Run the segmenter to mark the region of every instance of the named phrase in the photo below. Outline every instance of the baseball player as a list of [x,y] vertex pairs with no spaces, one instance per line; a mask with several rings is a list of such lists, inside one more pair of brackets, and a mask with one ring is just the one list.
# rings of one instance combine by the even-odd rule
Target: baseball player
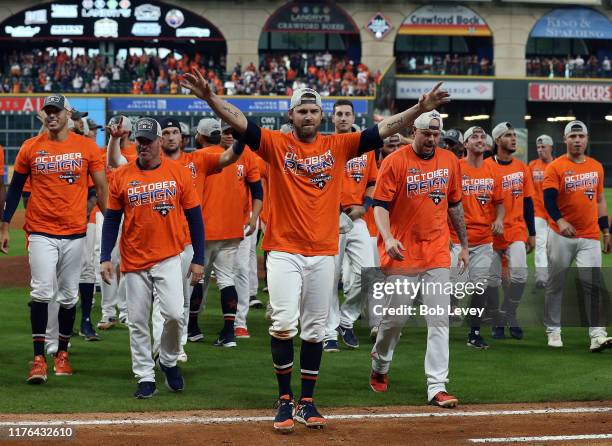
[[450,129],[444,133],[443,140],[446,148],[452,152],[460,159],[464,157],[464,151],[465,153],[464,144],[464,137],[459,129]]
[[[363,295],[361,291],[361,269],[374,267],[373,251],[366,223],[363,218],[370,205],[378,171],[374,151],[370,151],[350,160],[346,163],[342,180],[341,210],[352,220],[352,226],[348,232],[340,234],[339,243],[339,253],[335,258],[335,278],[334,283],[338,283],[345,258],[347,262],[346,274],[343,274],[344,302],[340,308],[337,287],[333,287],[332,297],[324,342],[324,351],[329,352],[339,351],[337,338],[339,333],[346,346],[353,349],[359,348],[359,341],[353,330],[353,325],[361,313]],[[352,101],[340,99],[333,106],[332,121],[338,134],[351,132],[355,119]]]
[[191,141],[191,136],[190,129],[189,125],[183,122],[179,122],[180,126],[181,138],[180,150],[186,152],[191,151],[193,150],[186,150],[189,148]]
[[4,209],[5,190],[4,185],[4,149],[1,144],[0,147],[0,209]]
[[[393,282],[398,279],[408,282],[439,284],[449,283],[450,278],[450,263],[448,219],[450,218],[461,244],[459,258],[462,269],[469,264],[468,243],[461,201],[461,177],[457,158],[449,151],[436,149],[443,125],[441,115],[434,110],[421,114],[414,122],[415,132],[413,144],[403,147],[385,159],[381,166],[374,195],[375,217],[379,232],[378,244],[381,266],[387,277],[387,282]],[[421,292],[422,303],[429,308],[443,309],[442,314],[426,316],[428,332],[425,366],[428,400],[430,404],[443,407],[456,407],[459,399],[447,393],[449,350],[449,339],[448,308],[450,304],[450,295],[445,292],[443,287],[424,287]],[[401,331],[409,316],[393,316],[383,313],[376,341],[372,351],[372,369],[370,377],[370,387],[376,392],[385,392],[388,388],[388,372]],[[391,293],[387,306],[397,308],[411,304],[415,297],[408,294]]]
[[[501,178],[494,172],[490,166],[484,163],[483,155],[486,148],[486,133],[481,127],[475,126],[466,130],[464,137],[464,144],[467,156],[459,160],[462,188],[462,201],[469,248],[469,266],[464,275],[456,277],[457,281],[475,283],[485,287],[489,282],[489,275],[492,263],[495,255],[492,244],[494,235],[499,235],[503,234],[505,211],[503,205]],[[487,349],[488,345],[481,335],[480,328],[480,317],[477,312],[472,318],[467,345],[477,349]],[[458,257],[462,247],[453,228],[451,228],[451,239],[453,244],[451,251],[451,263],[454,276],[458,265]],[[485,290],[472,293],[471,308],[477,311],[485,307],[487,295]]]
[[[322,427],[326,421],[319,413],[313,401],[314,388],[319,372],[326,323],[334,277],[334,257],[338,251],[338,211],[340,204],[340,189],[344,166],[348,160],[383,145],[382,139],[410,125],[419,114],[447,101],[448,93],[440,89],[440,82],[412,108],[386,119],[365,131],[323,136],[318,131],[322,117],[322,104],[320,94],[309,88],[295,90],[290,101],[289,116],[293,125],[293,131],[287,134],[258,127],[246,118],[242,112],[213,93],[209,85],[200,72],[185,75],[181,84],[209,104],[215,113],[245,137],[245,142],[269,164],[270,220],[264,236],[263,249],[268,251],[268,285],[273,317],[270,329],[272,357],[279,390],[279,404],[274,426],[277,430],[291,432],[294,426],[293,418],[309,427]],[[295,412],[291,387],[291,375],[293,363],[293,339],[298,332],[298,322],[301,326],[301,345],[300,360],[302,380],[301,394]]]
[[153,292],[159,301],[160,310],[164,320],[158,363],[165,377],[167,387],[174,392],[183,390],[184,382],[179,368],[176,364],[180,348],[181,328],[184,313],[183,274],[180,255],[184,248],[183,222],[186,217],[193,248],[193,256],[189,270],[192,285],[202,279],[204,259],[204,229],[199,201],[190,172],[178,163],[161,157],[161,129],[158,122],[150,118],[141,118],[135,124],[138,158],[114,171],[108,206],[103,225],[100,269],[103,280],[109,283],[114,275],[111,253],[116,244],[122,217],[124,217],[120,246],[121,254],[121,271],[124,276],[128,298],[129,331],[133,373],[138,380],[137,391],[133,394],[137,398],[151,398],[156,391],[154,365],[152,357],[149,324]]
[[[119,322],[127,326],[127,307],[125,287],[119,272],[120,255],[118,245],[113,250],[111,256],[111,260],[114,265],[116,273],[110,283],[102,281],[101,286],[101,305],[102,315],[101,319],[98,323],[97,328],[101,330],[107,330],[113,328]],[[119,124],[121,125],[122,132],[119,143],[121,154],[128,162],[134,161],[137,157],[136,146],[130,139],[132,128],[131,120],[127,116],[117,115],[109,120],[107,128],[107,132],[109,136],[109,143],[112,136],[110,132],[110,128]],[[105,148],[102,153],[102,158],[106,166],[106,174],[110,185],[114,173],[114,169],[119,164],[113,164],[108,154],[108,148]],[[101,238],[104,216],[100,211],[96,215],[96,227],[98,240],[101,240]]]
[[603,235],[603,251],[608,254],[611,249],[607,206],[603,188],[604,172],[602,164],[585,154],[589,139],[587,126],[582,121],[572,121],[566,125],[564,132],[564,141],[566,145],[566,153],[551,162],[546,169],[543,185],[544,202],[549,218],[549,227],[547,245],[549,278],[545,291],[545,322],[549,347],[562,347],[561,328],[561,308],[565,279],[570,266],[575,259],[580,279],[586,291],[586,306],[591,325],[589,329],[591,352],[599,352],[607,348],[612,348],[612,337],[608,337],[605,326],[595,326],[600,319],[590,310],[596,303],[591,301],[596,290],[600,290],[600,270],[602,262],[600,246],[600,230]]
[[534,201],[535,217],[536,243],[534,260],[536,269],[535,273],[536,277],[536,288],[544,289],[548,278],[547,261],[547,252],[546,243],[548,236],[547,212],[544,206],[542,185],[546,168],[553,159],[553,141],[551,137],[543,134],[536,138],[537,150],[538,158],[530,162],[529,165],[532,175],[534,190],[533,203]]
[[[505,213],[503,234],[494,236],[493,247],[497,254],[492,264],[491,273],[492,284],[487,291],[490,300],[487,304],[488,309],[492,309],[495,317],[492,335],[494,339],[505,339],[504,328],[509,325],[510,335],[516,339],[523,339],[523,332],[516,317],[517,309],[521,299],[528,276],[526,255],[535,248],[535,231],[533,198],[534,192],[531,173],[528,166],[513,156],[516,149],[516,134],[512,125],[508,122],[502,122],[493,129],[492,134],[497,150],[495,155],[486,159],[485,163],[497,174],[501,176]],[[504,283],[504,301],[499,312],[499,299],[498,289],[501,284],[502,264],[502,256],[507,260],[510,276],[509,284]]]
[[43,106],[47,131],[24,142],[17,157],[0,227],[0,250],[8,254],[9,242],[9,223],[17,207],[23,186],[27,178],[31,178],[32,195],[26,213],[25,230],[28,236],[28,250],[31,273],[30,314],[34,352],[34,357],[27,381],[32,384],[41,384],[47,381],[47,366],[44,353],[49,301],[57,301],[60,306],[58,315],[59,329],[58,351],[54,358],[54,368],[56,375],[71,375],[73,370],[70,364],[67,350],[75,319],[81,261],[85,240],[88,185],[88,176],[93,180],[99,205],[102,210],[106,209],[107,187],[103,164],[97,146],[89,139],[69,131],[67,123],[72,109],[67,99],[63,95],[56,94],[46,97]]

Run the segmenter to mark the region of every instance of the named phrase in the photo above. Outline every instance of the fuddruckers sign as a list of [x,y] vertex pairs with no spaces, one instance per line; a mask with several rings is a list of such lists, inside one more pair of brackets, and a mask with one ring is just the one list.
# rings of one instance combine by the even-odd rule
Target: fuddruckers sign
[[339,6],[330,2],[319,2],[300,1],[298,2],[290,2],[280,7],[268,20],[263,29],[264,32],[275,32],[324,33],[349,34],[358,34],[359,30],[350,16]]
[[605,102],[607,103],[612,102],[612,84],[550,83],[529,83],[529,89],[528,93],[529,101],[548,102],[587,102],[598,103]]

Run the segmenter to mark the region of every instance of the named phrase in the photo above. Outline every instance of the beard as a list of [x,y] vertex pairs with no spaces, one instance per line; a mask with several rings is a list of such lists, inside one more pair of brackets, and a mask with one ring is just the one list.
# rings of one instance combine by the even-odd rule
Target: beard
[[180,150],[180,146],[178,144],[175,148],[163,147],[162,146],[162,151],[167,155],[172,155],[179,151]]
[[308,129],[303,129],[305,128],[301,127],[294,126],[294,128],[295,132],[298,137],[298,139],[306,139],[315,136],[318,131],[318,127],[316,126],[308,127]]

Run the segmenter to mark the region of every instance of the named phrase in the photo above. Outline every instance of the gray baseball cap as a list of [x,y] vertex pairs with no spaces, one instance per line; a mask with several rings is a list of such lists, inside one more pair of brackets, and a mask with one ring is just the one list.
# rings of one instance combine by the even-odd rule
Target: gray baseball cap
[[[417,129],[425,130],[429,129],[434,130],[443,130],[443,120],[439,112],[433,110],[426,113],[421,114],[414,122],[414,127]],[[430,122],[434,120],[438,120],[438,124],[432,126]]]
[[510,122],[502,122],[494,127],[492,131],[492,136],[494,140],[502,136],[507,132],[514,129],[514,128]]
[[146,117],[138,120],[135,125],[135,138],[142,137],[146,138],[150,140],[154,140],[162,136],[162,132],[161,128],[159,124],[156,120],[151,118]]
[[132,124],[131,119],[123,115],[119,115],[112,117],[109,121],[108,126],[115,125],[119,125],[117,124],[121,123],[123,129],[128,131],[129,132],[133,131],[132,130]]
[[588,135],[588,130],[586,125],[581,121],[575,120],[576,121],[572,121],[567,124],[564,130],[564,136],[566,136],[572,133],[583,133]]
[[463,140],[466,141],[476,132],[479,131],[485,134],[485,136],[488,136],[482,127],[478,126],[472,126],[465,131]]
[[456,129],[448,129],[444,134],[443,139],[446,141],[450,141],[455,143],[456,144],[463,144],[464,142],[464,138],[460,130]]
[[179,122],[181,134],[184,136],[190,136],[190,129],[189,125],[183,122]]
[[54,95],[47,96],[44,101],[42,109],[49,107],[53,107],[60,110],[64,109],[68,111],[72,111],[73,109],[68,100],[65,96],[58,94],[52,94]]
[[543,134],[543,135],[538,136],[536,140],[536,144],[548,145],[552,146],[554,145],[552,137],[548,136],[550,135]]
[[214,132],[218,132],[219,136],[221,133],[221,125],[219,121],[215,119],[211,118],[204,118],[199,121],[197,128],[197,133],[198,133],[204,136],[211,136]]
[[320,94],[313,89],[309,88],[297,88],[293,93],[290,104],[290,110],[300,105],[307,104],[314,104],[322,108],[322,102]]

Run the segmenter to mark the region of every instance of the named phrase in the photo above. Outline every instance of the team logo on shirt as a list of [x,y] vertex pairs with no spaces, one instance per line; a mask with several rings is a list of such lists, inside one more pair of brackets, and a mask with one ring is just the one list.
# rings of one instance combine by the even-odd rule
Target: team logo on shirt
[[429,193],[428,196],[433,202],[437,206],[446,196],[444,192],[440,190],[436,190]]
[[358,183],[360,183],[364,177],[363,171],[367,168],[368,157],[367,153],[360,156],[354,158],[348,161],[345,166],[345,170],[346,174],[350,176],[354,180]]
[[491,199],[490,195],[481,194],[476,196],[477,201],[483,206],[487,205],[491,200]]
[[244,174],[245,170],[245,166],[242,164],[238,164],[236,165],[237,171],[237,176],[238,178],[242,178],[246,175]]
[[43,149],[44,150],[40,150],[34,153],[38,156],[45,156],[49,154],[49,152],[48,152]]
[[520,171],[521,172],[515,172],[502,176],[502,190],[505,191],[511,190],[512,195],[515,199],[523,195],[524,176],[524,172]]
[[310,177],[309,182],[313,184],[319,189],[323,189],[333,177],[326,172],[333,169],[335,159],[330,149],[322,154],[304,158],[299,158],[295,152],[291,151],[286,152],[284,158],[284,171],[299,176],[303,176]]
[[157,212],[162,216],[164,217],[168,215],[175,207],[172,204],[163,202],[165,203],[159,203],[153,206],[153,210]]
[[532,173],[532,177],[534,181],[535,182],[539,183],[544,181],[544,171],[540,170],[533,170]]
[[576,174],[573,172],[569,171],[565,172],[564,183],[564,192],[573,192],[583,190],[585,194],[590,200],[595,193],[594,191],[599,183],[599,176],[597,171]]
[[128,185],[132,187],[137,186],[141,184],[143,184],[139,181],[135,180],[128,182]]
[[45,174],[61,173],[66,174],[69,172],[80,171],[83,163],[81,152],[63,153],[65,154],[52,155],[42,149],[41,151],[37,152],[34,162],[33,169],[34,173]]
[[309,179],[310,183],[314,184],[318,189],[322,190],[332,178],[333,177],[323,172],[322,172],[315,175]]
[[439,169],[422,173],[413,173],[413,170],[419,171],[415,169],[409,169],[410,174],[406,176],[406,185],[407,195],[434,194],[429,196],[437,205],[441,200],[436,201],[439,193],[442,189],[446,189],[449,179],[449,169],[445,168]]
[[193,162],[189,162],[189,163],[185,165],[191,172],[192,178],[196,178],[197,176],[197,172],[196,167]]
[[[129,186],[127,190],[127,202],[132,207],[136,207],[146,205],[162,205],[166,206],[168,201],[172,201],[176,198],[177,192],[177,183],[173,180],[163,181],[148,183],[137,182],[133,181],[128,184]],[[162,208],[160,206],[160,214]]]
[[74,172],[68,171],[70,172],[65,172],[59,175],[59,178],[66,181],[69,184],[73,184],[77,182],[80,177],[80,174]]

